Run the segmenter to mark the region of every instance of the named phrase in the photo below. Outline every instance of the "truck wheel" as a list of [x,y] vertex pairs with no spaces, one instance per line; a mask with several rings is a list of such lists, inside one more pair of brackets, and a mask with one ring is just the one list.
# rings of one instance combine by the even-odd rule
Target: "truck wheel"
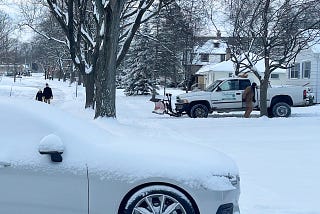
[[208,110],[207,106],[206,106],[202,104],[197,104],[193,106],[190,111],[192,119],[193,118],[207,118],[208,116]]
[[272,112],[273,116],[278,117],[289,117],[291,114],[291,108],[287,103],[283,102],[280,102],[276,104],[272,107]]

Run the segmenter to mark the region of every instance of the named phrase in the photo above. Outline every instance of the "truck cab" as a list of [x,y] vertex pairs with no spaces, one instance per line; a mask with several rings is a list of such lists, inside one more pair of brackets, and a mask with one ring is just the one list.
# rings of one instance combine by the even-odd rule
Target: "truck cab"
[[234,109],[234,108],[238,109],[243,107],[242,104],[242,94],[246,87],[250,86],[251,84],[250,80],[248,79],[230,79],[225,81],[221,80],[220,79],[220,83],[214,90],[213,88],[214,93],[211,93],[211,107],[213,110],[218,109]]

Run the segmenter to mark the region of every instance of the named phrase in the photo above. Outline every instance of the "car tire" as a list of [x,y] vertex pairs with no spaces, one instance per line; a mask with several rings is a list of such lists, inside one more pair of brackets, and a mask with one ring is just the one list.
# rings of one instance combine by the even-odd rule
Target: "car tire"
[[280,103],[276,103],[272,108],[272,113],[274,117],[289,117],[291,114],[291,109],[290,105],[286,104],[288,103],[282,102],[278,102]]
[[192,119],[193,118],[207,118],[208,116],[208,109],[206,105],[202,104],[197,104],[193,106],[192,107],[190,111]]
[[127,200],[124,210],[121,214],[132,214],[153,213],[157,213],[162,214],[167,213],[190,214],[196,214],[195,210],[186,195],[174,188],[168,186],[160,185],[155,185],[151,186],[145,187],[137,191]]

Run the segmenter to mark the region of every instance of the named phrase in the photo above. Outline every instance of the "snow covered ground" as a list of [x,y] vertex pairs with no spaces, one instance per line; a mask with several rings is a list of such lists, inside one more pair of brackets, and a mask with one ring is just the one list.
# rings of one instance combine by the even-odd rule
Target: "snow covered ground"
[[[43,89],[47,81],[53,92],[52,105],[71,113],[80,118],[104,128],[116,135],[123,136],[131,133],[139,136],[172,142],[183,139],[186,144],[200,144],[224,152],[235,160],[239,166],[241,181],[240,209],[242,214],[315,214],[320,213],[318,204],[320,191],[320,185],[316,182],[320,175],[320,158],[319,154],[320,148],[319,136],[320,124],[320,105],[308,107],[293,108],[291,118],[258,118],[258,112],[254,112],[250,120],[242,117],[243,112],[239,112],[227,114],[214,114],[204,119],[193,119],[186,117],[176,118],[165,115],[152,114],[153,103],[149,101],[150,96],[126,97],[121,90],[117,90],[117,120],[111,119],[98,119],[93,121],[94,110],[84,110],[84,87],[55,80],[46,81],[42,74],[33,74],[33,77],[24,77],[13,83],[13,78],[5,77],[0,77],[0,97],[15,97],[21,99],[34,99],[39,88]],[[182,93],[177,90],[169,90],[174,94]]]

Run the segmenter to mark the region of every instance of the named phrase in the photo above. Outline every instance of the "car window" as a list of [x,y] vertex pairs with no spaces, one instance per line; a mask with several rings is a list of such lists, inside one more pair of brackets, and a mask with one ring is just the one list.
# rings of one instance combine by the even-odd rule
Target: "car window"
[[238,80],[229,80],[225,82],[220,85],[221,90],[224,91],[234,90],[238,90],[239,86],[238,85]]

